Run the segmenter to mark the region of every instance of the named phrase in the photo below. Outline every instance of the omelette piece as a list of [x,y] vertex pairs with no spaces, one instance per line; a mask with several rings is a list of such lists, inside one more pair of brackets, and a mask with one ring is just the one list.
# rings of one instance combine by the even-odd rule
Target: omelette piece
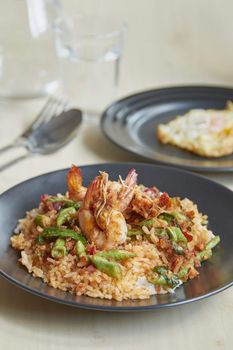
[[233,102],[228,101],[224,110],[204,109],[193,109],[182,116],[178,116],[167,124],[159,124],[157,130],[157,135],[161,143],[166,144],[171,144],[183,149],[187,150],[204,157],[219,157],[233,153]]

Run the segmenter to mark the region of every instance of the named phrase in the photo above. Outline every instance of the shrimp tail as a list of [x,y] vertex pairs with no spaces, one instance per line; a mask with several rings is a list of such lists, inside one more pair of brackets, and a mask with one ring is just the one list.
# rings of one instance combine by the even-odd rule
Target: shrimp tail
[[68,192],[70,193],[74,193],[78,191],[81,188],[82,184],[82,176],[81,171],[77,166],[73,165],[72,165],[71,169],[68,171],[67,178],[67,184]]
[[108,174],[104,172],[100,172],[100,175],[95,177],[95,179],[90,183],[83,201],[83,207],[87,209],[94,209],[96,212],[96,208],[100,208],[104,206],[106,203],[106,191],[108,179]]
[[120,177],[120,181],[121,181],[123,186],[122,187],[121,191],[119,192],[118,201],[118,209],[122,212],[127,208],[132,199],[133,198],[135,189],[137,184],[137,180],[138,174],[137,174],[135,169],[131,169],[125,179],[125,181],[123,181]]
[[135,169],[131,169],[126,177],[125,181],[125,185],[129,187],[135,186],[137,182],[137,180],[138,174],[137,174]]
[[80,168],[79,168],[73,164],[67,175],[67,190],[68,188],[69,197],[75,200],[82,200],[86,192],[86,188],[82,186],[82,174]]
[[83,208],[87,209],[91,209],[91,204],[93,201],[93,195],[97,185],[97,182],[96,177],[90,184],[88,188],[82,204]]
[[107,190],[108,178],[108,174],[105,172],[100,172],[100,175],[96,177],[97,188],[95,194],[97,195],[94,198],[95,203],[94,204],[94,210],[96,218],[98,218],[101,213],[107,202]]

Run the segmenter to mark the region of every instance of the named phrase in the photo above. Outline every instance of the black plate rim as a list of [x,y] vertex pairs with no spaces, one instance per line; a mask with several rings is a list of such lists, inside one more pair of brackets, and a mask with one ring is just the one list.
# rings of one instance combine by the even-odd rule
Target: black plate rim
[[208,85],[184,85],[180,84],[182,85],[166,86],[157,88],[139,91],[114,101],[112,104],[108,105],[101,115],[100,126],[101,130],[103,134],[107,139],[109,141],[117,147],[127,152],[144,160],[144,161],[151,162],[155,164],[164,165],[175,167],[192,171],[199,171],[204,173],[208,172],[217,173],[226,173],[233,172],[233,166],[225,166],[219,167],[205,166],[207,167],[197,166],[193,165],[173,164],[167,161],[158,160],[154,158],[144,155],[134,151],[123,144],[118,142],[113,139],[105,127],[105,123],[108,117],[109,109],[113,108],[119,104],[127,102],[131,98],[137,98],[141,96],[153,94],[168,93],[176,93],[182,90],[188,90],[185,92],[192,93],[191,89],[199,90],[204,89],[202,90],[208,89],[217,92],[217,90],[221,90],[233,94],[233,88],[228,86]]
[[[153,310],[187,304],[207,298],[217,294],[227,289],[233,285],[233,280],[229,283],[214,290],[196,297],[175,302],[154,305],[140,306],[102,306],[90,304],[82,303],[78,303],[74,301],[68,300],[63,300],[54,296],[48,295],[45,293],[37,290],[33,288],[27,286],[21,282],[5,273],[0,266],[0,276],[1,276],[11,283],[19,287],[27,292],[45,299],[61,304],[78,308],[101,311],[116,312],[133,312]],[[90,167],[107,166],[116,166],[118,165],[123,166],[127,165],[127,166],[136,168],[138,165],[149,168],[159,168],[166,171],[174,171],[180,173],[184,173],[190,176],[195,178],[199,178],[206,182],[211,183],[225,191],[229,192],[233,194],[233,191],[225,186],[207,178],[206,176],[198,174],[193,173],[193,172],[174,167],[162,165],[153,164],[149,163],[133,162],[116,162],[112,163],[96,163],[92,164],[80,165],[81,168]],[[63,168],[57,170],[44,173],[28,179],[17,184],[0,194],[0,198],[8,194],[10,191],[15,189],[26,183],[30,183],[31,180],[35,180],[50,175],[61,172],[68,171],[70,168]]]

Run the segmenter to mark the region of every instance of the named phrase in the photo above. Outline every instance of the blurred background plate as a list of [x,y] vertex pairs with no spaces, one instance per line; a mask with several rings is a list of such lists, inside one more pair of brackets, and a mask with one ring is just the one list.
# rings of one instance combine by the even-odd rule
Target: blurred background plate
[[19,257],[18,252],[10,246],[10,239],[19,219],[25,216],[25,212],[38,206],[42,194],[47,193],[51,194],[64,193],[66,189],[66,177],[67,169],[45,174],[26,181],[10,189],[0,196],[0,230],[1,234],[0,255],[0,274],[18,286],[31,293],[53,301],[77,307],[107,311],[138,311],[178,305],[198,300],[212,295],[225,289],[233,284],[233,240],[231,219],[232,215],[233,192],[226,188],[205,178],[179,169],[139,163],[117,163],[113,164],[99,164],[81,167],[84,179],[84,185],[88,185],[91,180],[98,174],[99,170],[108,172],[111,179],[117,179],[119,174],[124,178],[131,168],[135,168],[140,176],[138,182],[150,187],[155,184],[162,191],[166,191],[172,196],[188,197],[198,204],[200,211],[206,213],[209,217],[209,228],[221,236],[221,242],[214,250],[212,258],[203,264],[199,270],[200,274],[197,278],[189,281],[176,289],[175,293],[153,296],[149,299],[124,301],[104,300],[83,296],[77,296],[50,287],[37,278],[32,277],[17,261]]
[[233,100],[233,89],[229,88],[205,86],[180,86],[147,91],[130,96],[115,102],[106,109],[102,116],[101,123],[101,127],[104,134],[108,139],[118,146],[147,160],[189,169],[199,171],[228,172],[233,171],[233,154],[228,156],[217,158],[205,158],[170,145],[164,145],[160,143],[156,136],[156,129],[158,124],[162,123],[166,123],[178,115],[185,114],[188,110],[196,108],[210,109],[224,109],[228,100]]

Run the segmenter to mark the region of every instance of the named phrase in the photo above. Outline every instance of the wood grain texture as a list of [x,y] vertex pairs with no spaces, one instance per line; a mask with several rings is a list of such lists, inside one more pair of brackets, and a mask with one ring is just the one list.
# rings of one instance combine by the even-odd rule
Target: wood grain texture
[[[232,328],[233,320],[233,293],[232,288],[208,299],[188,305],[143,313],[120,314],[86,311],[55,304],[24,292],[1,278],[0,283],[0,349],[32,350],[95,349],[107,350],[167,349],[194,350],[198,349],[225,350],[232,350],[233,336]],[[78,13],[96,13],[123,18],[128,24],[128,33],[122,65],[119,96],[152,87],[192,83],[218,84],[231,86],[233,82],[233,23],[232,19],[233,2],[229,0],[198,0],[194,1],[180,0],[62,0],[67,12]],[[0,188],[1,192],[17,183],[35,175],[65,167],[73,163],[81,165],[109,161],[134,161],[138,159],[115,147],[103,138],[97,126],[93,123],[81,127],[75,140],[56,154],[27,160],[1,174]],[[44,101],[33,101],[29,103],[23,102],[0,104],[1,126],[1,146],[12,140],[30,121]],[[208,177],[227,186],[233,190],[233,174],[207,174]]]

